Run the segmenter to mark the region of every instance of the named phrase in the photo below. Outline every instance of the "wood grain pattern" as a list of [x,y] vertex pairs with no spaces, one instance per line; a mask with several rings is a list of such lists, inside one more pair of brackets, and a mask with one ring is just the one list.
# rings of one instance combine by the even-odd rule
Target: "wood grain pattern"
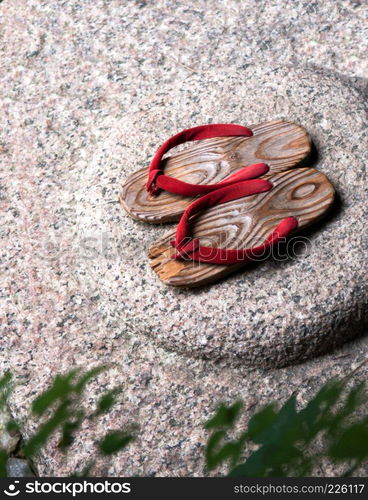
[[[311,150],[311,143],[309,135],[304,128],[291,122],[281,121],[273,121],[250,126],[254,134],[252,137],[223,137],[193,142],[183,151],[174,154],[165,160],[164,170],[166,174],[190,183],[201,184],[217,183],[243,166],[259,162],[266,162],[270,167],[270,173],[281,172],[297,165],[309,155]],[[150,196],[146,191],[145,186],[147,179],[148,166],[130,175],[123,186],[120,198],[122,205],[131,217],[138,220],[156,224],[178,220],[185,209],[193,200],[193,198],[185,198],[165,192],[161,192],[155,197]]]
[[[297,218],[299,230],[320,218],[332,204],[334,197],[334,189],[330,182],[324,174],[315,169],[309,168],[297,168],[268,176],[273,185],[272,191],[254,195],[213,207],[193,219],[193,235],[201,239],[201,244],[209,246],[227,248],[248,248],[261,244],[276,226],[286,217],[293,216]],[[244,264],[237,264],[226,266],[170,259],[174,249],[168,243],[175,238],[175,231],[170,231],[162,239],[151,246],[149,253],[151,267],[165,284],[186,287],[194,287],[206,284],[216,280],[244,266]]]

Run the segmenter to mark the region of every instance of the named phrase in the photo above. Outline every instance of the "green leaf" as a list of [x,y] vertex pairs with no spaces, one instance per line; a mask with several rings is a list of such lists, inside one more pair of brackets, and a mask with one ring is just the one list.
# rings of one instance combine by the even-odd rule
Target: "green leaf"
[[271,412],[268,416],[270,422],[269,426],[264,428],[262,432],[258,433],[256,437],[258,443],[279,443],[280,446],[291,446],[295,441],[303,436],[303,431],[298,414],[296,410],[296,398],[294,394],[286,401],[274,418],[271,418]]
[[304,431],[304,441],[307,443],[316,437],[318,433],[325,429],[330,427],[333,408],[340,397],[344,388],[344,384],[339,381],[331,381],[326,384],[308,404],[306,407],[299,412],[300,419],[301,419]]
[[252,453],[245,463],[241,464],[236,467],[232,469],[228,475],[231,477],[265,477],[267,468],[267,456],[268,450],[264,447],[263,447]]
[[0,378],[0,410],[6,404],[8,397],[10,393],[11,389],[12,374],[8,371]]
[[7,465],[8,455],[6,451],[2,449],[0,449],[0,477],[7,477]]
[[362,461],[368,458],[368,418],[360,422],[352,424],[349,428],[345,429],[341,436],[334,442],[330,446],[328,453],[331,457],[337,460],[347,460],[354,459],[360,461]]
[[120,392],[121,388],[115,388],[110,391],[106,392],[98,401],[97,403],[97,407],[94,416],[98,416],[109,411],[114,405],[116,402],[116,397],[119,392]]
[[59,427],[72,416],[69,409],[70,401],[64,401],[56,410],[54,414],[51,418],[41,425],[39,429],[35,435],[27,442],[23,449],[24,455],[29,458],[32,458],[47,441],[54,431]]
[[221,462],[218,458],[218,453],[215,453],[216,448],[218,447],[221,440],[226,436],[226,432],[224,430],[220,430],[213,433],[208,440],[205,453],[206,453],[206,460],[207,467],[210,471],[217,466]]
[[78,417],[73,420],[69,420],[62,425],[62,436],[58,445],[63,451],[72,444],[75,438],[75,434],[79,429],[83,422],[84,414],[85,413],[81,412]]
[[234,424],[238,417],[243,405],[242,401],[236,401],[233,405],[229,406],[222,404],[218,409],[216,413],[213,418],[208,421],[205,425],[205,429],[209,430],[217,428],[231,428]]
[[334,416],[331,417],[327,431],[328,436],[331,438],[341,433],[344,427],[345,421],[362,405],[367,401],[366,386],[364,382],[362,382],[351,389],[343,405]]
[[110,455],[115,453],[123,449],[133,440],[133,436],[129,434],[124,431],[112,431],[106,435],[99,444],[99,448],[101,452],[105,455]]
[[17,423],[13,420],[11,420],[7,422],[6,427],[6,431],[11,435],[16,433],[19,432],[19,427]]
[[[62,375],[56,375],[50,388],[38,397],[34,402],[32,406],[33,413],[38,416],[44,415],[46,411],[58,403],[57,408],[48,420],[41,424],[37,432],[25,445],[23,451],[26,456],[30,457],[34,456],[47,441],[56,430],[61,429],[61,437],[59,443],[61,449],[66,450],[72,443],[86,416],[83,410],[75,410],[78,408],[80,396],[89,382],[99,374],[108,369],[108,366],[100,366],[92,369],[83,374],[75,381],[77,375],[80,370],[73,370],[66,374]],[[100,400],[98,406],[98,411],[102,413],[108,411],[115,402],[115,395],[118,391],[117,388],[103,396]],[[124,446],[128,439],[132,439],[129,435],[122,436],[120,433],[120,442],[115,442],[115,446]],[[116,435],[112,435],[111,440],[106,440],[105,447],[114,445],[113,438],[119,437]],[[96,412],[95,414],[90,414],[89,418],[97,416]]]
[[8,370],[0,379],[0,390],[2,390],[7,387],[10,383],[12,379],[12,375]]
[[55,402],[59,400],[63,400],[71,394],[75,390],[71,383],[75,376],[78,370],[73,370],[65,375],[56,375],[53,382],[52,386],[38,397],[34,401],[32,405],[32,410],[34,414],[40,416],[44,414],[46,410],[52,406]]
[[230,477],[283,477],[291,475],[289,465],[294,463],[302,457],[302,453],[296,448],[292,446],[281,447],[273,445],[266,445],[268,446],[263,446],[249,456],[246,462],[234,468],[229,474]]
[[99,366],[94,368],[87,372],[83,375],[81,377],[77,383],[74,388],[75,392],[79,394],[82,393],[85,388],[85,387],[90,381],[101,373],[105,371],[110,368],[108,366],[102,365],[104,366]]
[[275,411],[275,404],[269,404],[259,411],[252,416],[249,421],[248,426],[248,436],[256,443],[260,443],[264,442],[265,435],[270,427],[275,421],[277,417],[277,413]]
[[[295,395],[291,396],[278,412],[274,404],[270,404],[253,415],[249,421],[248,428],[237,441],[226,441],[226,430],[231,428],[239,413],[240,401],[231,407],[221,406],[214,417],[206,425],[206,429],[219,429],[209,437],[206,452],[206,460],[210,470],[226,460],[232,460],[230,476],[256,477],[287,476],[296,476],[303,477],[310,476],[317,465],[317,461],[329,457],[335,460],[348,462],[350,466],[346,474],[347,475],[356,469],[362,461],[368,458],[368,417],[347,427],[346,421],[368,400],[364,383],[354,386],[346,396],[346,380],[340,381],[333,380],[324,385],[316,396],[312,398],[304,409],[297,411]],[[257,450],[250,454],[244,463],[237,465],[247,439],[261,445]],[[312,442],[317,436],[322,438],[320,442],[323,448],[313,452]]]
[[208,470],[212,470],[224,462],[230,460],[231,465],[234,466],[237,462],[244,445],[246,434],[242,435],[239,440],[236,440],[225,443],[222,447],[219,444],[225,436],[226,432],[224,430],[220,430],[213,433],[208,442],[206,449],[206,465]]

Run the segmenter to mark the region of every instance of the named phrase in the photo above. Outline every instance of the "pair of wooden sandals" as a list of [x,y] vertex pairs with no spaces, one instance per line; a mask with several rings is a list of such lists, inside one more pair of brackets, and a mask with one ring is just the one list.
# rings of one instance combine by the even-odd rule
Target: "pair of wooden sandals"
[[[311,152],[311,140],[305,129],[294,123],[283,121],[274,121],[246,127],[229,124],[206,125],[185,130],[172,137],[159,148],[148,170],[144,168],[130,175],[124,184],[120,199],[123,206],[129,215],[137,220],[155,224],[179,221],[177,229],[169,232],[150,247],[148,254],[152,268],[166,285],[185,287],[194,287],[209,283],[233,272],[253,260],[262,260],[271,254],[274,248],[292,234],[321,218],[332,204],[334,197],[334,188],[326,176],[316,169],[304,166]],[[171,148],[188,141],[194,141],[188,148],[162,159]]]

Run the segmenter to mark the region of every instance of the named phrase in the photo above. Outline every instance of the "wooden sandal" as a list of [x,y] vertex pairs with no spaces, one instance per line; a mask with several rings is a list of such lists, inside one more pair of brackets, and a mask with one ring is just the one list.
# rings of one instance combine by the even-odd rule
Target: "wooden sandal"
[[[238,125],[226,124],[205,125],[185,130],[172,137],[159,148],[151,163],[148,173],[146,167],[130,175],[123,186],[120,201],[130,216],[137,220],[155,224],[179,220],[184,211],[194,198],[234,182],[249,179],[253,171],[246,171],[244,166],[254,164],[266,166],[270,169],[270,173],[281,172],[297,165],[309,155],[311,150],[310,137],[304,128],[291,122],[281,121],[272,121],[248,127]],[[173,147],[188,141],[199,141],[200,141],[162,161],[163,155]]]
[[148,249],[151,267],[165,284],[183,287],[195,287],[209,283],[237,270],[253,260],[263,260],[272,253],[272,247],[283,240],[297,229],[301,229],[322,217],[331,205],[334,198],[334,188],[325,175],[316,169],[308,168],[300,168],[274,174],[267,179],[256,179],[245,181],[219,189],[197,199],[185,210],[176,231],[171,231]]

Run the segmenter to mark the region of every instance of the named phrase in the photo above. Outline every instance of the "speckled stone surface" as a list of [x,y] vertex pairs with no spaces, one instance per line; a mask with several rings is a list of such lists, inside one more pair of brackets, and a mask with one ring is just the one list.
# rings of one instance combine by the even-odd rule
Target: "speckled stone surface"
[[[140,143],[148,144],[159,122],[160,114],[164,108],[165,123],[173,123],[172,130],[190,126],[195,116],[205,116],[207,121],[260,122],[264,116],[289,119],[304,124],[311,135],[318,151],[316,166],[329,176],[339,195],[329,218],[302,235],[306,245],[301,255],[279,261],[270,261],[236,274],[220,283],[194,291],[184,291],[166,287],[153,279],[148,268],[143,282],[139,268],[142,264],[130,260],[126,267],[126,285],[130,291],[125,302],[145,331],[156,341],[172,349],[191,354],[217,358],[222,357],[240,358],[244,362],[266,366],[280,365],[304,358],[347,339],[357,330],[367,326],[367,238],[365,233],[366,209],[367,114],[364,100],[358,92],[344,85],[338,79],[303,70],[263,68],[248,69],[246,86],[241,72],[229,72],[218,75],[214,72],[187,77],[180,87],[162,86],[161,91],[166,98],[163,104],[160,97],[152,100],[146,114],[146,130],[140,131],[140,117],[132,114],[126,118],[137,132],[133,140],[132,165],[140,165]],[[129,253],[136,240],[145,241],[160,231],[124,219],[125,234],[129,234]],[[130,127],[126,134],[122,131],[123,142],[129,141]],[[150,150],[143,147],[143,158]],[[143,285],[147,298],[142,300]],[[128,163],[125,170],[132,171]]]
[[[113,475],[202,475],[203,422],[221,399],[232,400],[239,395],[246,400],[246,413],[270,398],[284,400],[295,388],[301,390],[300,402],[330,376],[345,374],[365,357],[366,337],[336,353],[301,365],[271,372],[249,371],[244,364],[271,366],[302,359],[358,334],[365,322],[366,279],[364,218],[366,147],[363,91],[366,87],[367,43],[364,3],[357,2],[245,2],[240,8],[238,2],[195,2],[190,8],[178,2],[18,1],[0,4],[0,146],[2,222],[1,226],[2,320],[0,347],[0,370],[11,368],[20,381],[10,405],[27,435],[34,424],[25,418],[31,398],[48,384],[52,375],[76,365],[85,367],[108,361],[117,362],[117,367],[93,386],[87,403],[94,402],[102,384],[125,384],[121,404],[96,427],[87,426],[66,461],[52,442],[38,465],[42,475],[64,475],[85,464],[95,440],[103,431],[134,421],[141,425],[140,439],[112,463],[99,462],[97,470]],[[269,263],[200,292],[173,291],[158,283],[144,256],[147,246],[166,229],[147,227],[127,218],[118,203],[119,184],[127,173],[147,163],[159,142],[178,129],[209,120],[251,122],[265,117],[300,119],[309,128],[319,152],[318,165],[335,183],[341,199],[330,219],[305,235],[312,240],[307,254],[287,262]],[[191,355],[227,358],[217,364],[168,352],[157,344]],[[326,70],[282,69],[287,65],[323,66]],[[255,305],[254,286],[262,304]]]

